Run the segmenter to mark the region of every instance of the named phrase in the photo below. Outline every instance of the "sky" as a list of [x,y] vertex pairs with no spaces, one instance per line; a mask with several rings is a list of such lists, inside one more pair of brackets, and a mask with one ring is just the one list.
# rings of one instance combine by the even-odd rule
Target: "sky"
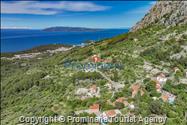
[[144,16],[150,9],[155,3],[155,1],[98,1],[53,1],[55,0],[47,1],[20,1],[22,0],[17,1],[1,1],[1,28],[22,28],[39,29],[56,26],[82,27],[97,28],[130,28],[143,18]]

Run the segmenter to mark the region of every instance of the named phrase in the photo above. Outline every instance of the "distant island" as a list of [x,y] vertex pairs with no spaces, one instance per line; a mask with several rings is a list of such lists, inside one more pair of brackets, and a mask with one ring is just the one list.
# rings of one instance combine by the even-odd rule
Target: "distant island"
[[56,27],[51,27],[43,29],[43,31],[60,32],[58,31],[65,32],[92,32],[104,30],[102,29],[88,28],[80,27],[68,27],[58,26]]

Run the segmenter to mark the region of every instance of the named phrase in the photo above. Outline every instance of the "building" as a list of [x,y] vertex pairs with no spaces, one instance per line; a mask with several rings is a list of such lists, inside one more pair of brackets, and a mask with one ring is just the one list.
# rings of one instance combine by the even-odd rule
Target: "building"
[[116,109],[114,110],[110,110],[106,111],[101,114],[103,116],[101,117],[108,118],[112,118],[118,116],[116,115],[120,115],[123,114],[119,111],[121,110]]
[[112,84],[112,89],[115,89],[113,90],[117,92],[124,88],[125,85],[120,83],[114,82]]
[[110,83],[105,84],[106,87],[108,87],[108,89],[113,91],[117,92],[124,88],[125,85],[120,83],[114,82]]
[[97,92],[97,86],[96,85],[92,85],[89,90],[90,90],[90,93],[94,93],[93,94]]
[[174,104],[176,97],[175,95],[166,91],[162,90],[162,92],[161,99],[165,102],[167,102],[171,104]]
[[156,81],[156,86],[155,84],[156,90],[157,92],[161,92],[162,87],[158,81],[156,79],[155,83]]
[[93,113],[98,116],[99,115],[101,114],[100,109],[100,105],[96,103],[97,104],[94,104],[90,105],[89,109],[82,110],[76,111],[75,112],[76,116],[77,115],[84,113],[93,114]]
[[84,99],[94,97],[100,97],[100,88],[95,85],[93,85],[88,88],[79,88],[76,92],[75,94],[81,98],[82,99]]
[[98,55],[93,55],[91,58],[91,59],[94,63],[101,62],[101,60]]
[[88,93],[88,89],[84,88],[79,88],[76,92],[75,94],[78,95],[83,95],[87,93]]
[[125,97],[119,97],[118,100],[117,98],[113,104],[114,106],[116,102],[123,103],[125,105],[123,106],[128,106],[129,105],[128,101],[126,101]]
[[131,87],[132,94],[132,98],[134,98],[137,93],[138,93],[140,86],[139,84],[133,84]]
[[91,85],[93,86],[90,86],[88,93],[89,96],[90,94],[90,97],[94,97],[94,96],[96,97],[100,97],[100,88],[95,85]]
[[112,61],[112,60],[105,59],[101,59],[98,55],[93,55],[91,58],[92,62],[96,63],[99,62],[103,62],[108,63]]
[[160,84],[164,84],[167,80],[167,79],[164,73],[160,73],[156,78],[156,79]]
[[140,93],[140,95],[143,96],[144,94],[144,93],[143,89],[142,89],[140,84],[138,83],[136,83],[131,86],[132,98],[134,98],[138,93],[139,91]]
[[123,103],[125,100],[125,98],[123,97],[119,97],[118,100],[117,98],[115,102]]
[[100,105],[98,104],[94,104],[89,107],[90,112],[95,113],[97,114],[100,110]]
[[129,104],[128,108],[131,110],[134,110],[135,108],[134,104]]

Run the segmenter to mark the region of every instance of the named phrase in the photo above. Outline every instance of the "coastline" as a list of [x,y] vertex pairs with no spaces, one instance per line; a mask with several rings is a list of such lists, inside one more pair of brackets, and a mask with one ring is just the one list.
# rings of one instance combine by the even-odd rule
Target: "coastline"
[[99,41],[104,39],[111,38],[120,34],[128,32],[128,29],[121,29],[119,30],[111,30],[95,32],[46,32],[34,30],[21,30],[17,31],[17,30],[10,31],[6,31],[2,30],[1,37],[1,53],[9,53],[13,52],[26,51],[33,48],[45,45],[57,44],[70,45],[75,45],[79,46],[87,41]]
[[30,58],[29,55],[36,55],[49,52],[49,53],[53,53],[66,51],[69,50],[69,49],[74,47],[74,45],[70,45],[58,44],[51,44],[47,45],[43,45],[32,48],[27,50],[15,52],[1,52],[1,58],[14,58],[12,59],[20,58],[23,54],[23,57],[27,57],[27,55],[29,59]]

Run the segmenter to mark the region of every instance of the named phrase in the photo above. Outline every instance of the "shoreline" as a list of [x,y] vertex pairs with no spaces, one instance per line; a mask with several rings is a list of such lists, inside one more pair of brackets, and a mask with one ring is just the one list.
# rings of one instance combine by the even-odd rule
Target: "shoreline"
[[13,57],[19,58],[19,54],[20,56],[23,55],[25,57],[29,56],[28,57],[30,56],[28,55],[38,55],[40,52],[40,54],[50,52],[48,53],[53,53],[65,51],[69,50],[78,45],[73,45],[57,44],[49,44],[47,45],[43,45],[35,47],[32,48],[27,50],[14,52],[1,52],[1,59],[4,58],[15,58]]

